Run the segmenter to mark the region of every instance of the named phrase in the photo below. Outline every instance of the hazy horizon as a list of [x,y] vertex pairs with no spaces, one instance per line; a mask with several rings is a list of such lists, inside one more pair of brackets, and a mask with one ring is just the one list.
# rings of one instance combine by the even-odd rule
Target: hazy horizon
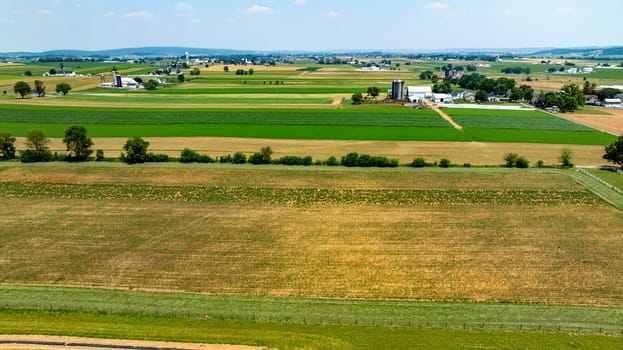
[[469,4],[458,0],[438,1],[418,1],[396,0],[390,3],[347,0],[337,2],[325,0],[238,0],[225,2],[189,0],[172,2],[148,0],[125,1],[45,0],[9,0],[0,16],[0,23],[12,31],[0,43],[0,52],[64,50],[102,50],[137,47],[168,46],[266,51],[310,51],[365,50],[409,51],[477,48],[481,49],[619,46],[617,22],[623,10],[623,4],[617,1],[605,0],[591,7],[580,1],[502,1],[484,0]]

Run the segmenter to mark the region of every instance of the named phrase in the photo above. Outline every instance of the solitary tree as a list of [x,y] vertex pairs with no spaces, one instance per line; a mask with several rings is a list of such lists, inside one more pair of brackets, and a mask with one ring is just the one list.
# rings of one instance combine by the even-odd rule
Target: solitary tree
[[49,145],[49,140],[44,134],[41,130],[32,130],[27,132],[26,137],[26,143],[27,149],[20,152],[20,160],[23,162],[43,162],[52,160],[52,154],[49,150],[48,143]]
[[16,149],[15,148],[14,143],[16,139],[8,133],[2,133],[0,136],[0,159],[4,160],[13,159],[15,158]]
[[156,90],[159,84],[158,81],[151,79],[144,84],[144,88],[147,90]]
[[572,150],[568,148],[562,148],[560,152],[559,158],[560,164],[561,162],[562,167],[573,167],[572,159],[573,155],[574,154]]
[[603,158],[609,161],[622,166],[623,168],[623,136],[620,136],[618,140],[609,145],[605,146],[605,153],[603,156]]
[[36,80],[34,81],[35,89],[36,93],[37,91],[38,97],[44,97],[46,88],[42,81],[38,80]]
[[74,161],[85,161],[93,151],[91,148],[93,144],[92,140],[88,137],[86,129],[82,126],[70,126],[65,132],[65,136],[63,142],[66,144],[67,150],[69,153],[69,160]]
[[379,95],[380,90],[378,87],[374,86],[370,87],[368,87],[367,92],[367,94],[374,98],[378,97]]
[[229,67],[228,66],[224,66],[223,70],[225,71],[223,72],[229,72]]
[[70,91],[72,90],[71,86],[69,84],[65,83],[59,83],[58,85],[57,83],[55,90],[57,93],[61,93],[64,95],[65,95]]
[[185,81],[185,75],[183,73],[179,73],[177,76],[178,81],[182,83]]
[[121,153],[121,158],[125,163],[129,164],[144,163],[147,159],[147,148],[150,143],[146,141],[139,137],[135,137],[128,139],[123,149],[126,153]]
[[14,86],[14,91],[15,93],[20,95],[23,100],[24,96],[29,94],[32,92],[31,88],[29,84],[23,81],[18,81]]
[[353,104],[361,104],[363,97],[361,93],[356,93],[351,96],[351,100]]

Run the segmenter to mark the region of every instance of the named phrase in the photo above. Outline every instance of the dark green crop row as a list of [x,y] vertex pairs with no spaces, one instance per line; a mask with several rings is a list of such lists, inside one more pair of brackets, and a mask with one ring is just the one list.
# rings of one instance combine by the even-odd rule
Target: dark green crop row
[[475,189],[423,190],[394,190],[390,189],[376,190],[350,189],[271,188],[243,187],[164,186],[142,186],[118,184],[64,184],[1,182],[0,191],[6,197],[33,198],[84,199],[114,200],[164,201],[232,203],[258,203],[280,205],[327,205],[350,204],[409,205],[429,204],[434,205],[532,205],[547,206],[568,205],[587,206],[599,204],[600,200],[587,191],[530,190],[522,189],[495,190]]

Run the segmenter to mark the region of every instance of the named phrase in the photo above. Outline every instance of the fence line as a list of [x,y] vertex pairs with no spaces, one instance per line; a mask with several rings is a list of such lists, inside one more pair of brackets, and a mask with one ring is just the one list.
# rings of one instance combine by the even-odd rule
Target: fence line
[[[623,191],[617,187],[594,175],[587,171],[585,167],[577,167],[577,168],[582,174],[586,175],[600,183],[609,188],[622,195],[623,195]],[[617,169],[617,173],[621,173],[621,171]]]

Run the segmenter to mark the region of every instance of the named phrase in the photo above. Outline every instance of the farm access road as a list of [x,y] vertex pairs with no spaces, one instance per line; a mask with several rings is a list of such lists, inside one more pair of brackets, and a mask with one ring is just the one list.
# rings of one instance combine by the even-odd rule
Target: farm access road
[[124,350],[128,349],[135,350],[143,349],[152,350],[257,350],[266,349],[263,347],[221,344],[182,343],[174,342],[150,341],[105,339],[74,337],[58,336],[32,335],[0,335],[0,350],[7,350],[78,350],[87,349],[91,350],[98,349],[119,349]]

